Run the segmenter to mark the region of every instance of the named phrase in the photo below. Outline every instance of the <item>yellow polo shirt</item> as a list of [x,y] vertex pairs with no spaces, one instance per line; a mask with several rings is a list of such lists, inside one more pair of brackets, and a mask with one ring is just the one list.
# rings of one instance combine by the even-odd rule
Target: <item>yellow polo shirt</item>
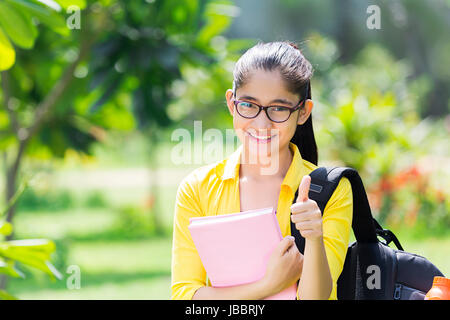
[[[234,153],[224,160],[195,170],[182,181],[177,191],[174,220],[171,273],[171,299],[191,299],[198,288],[211,285],[201,261],[188,229],[189,217],[212,216],[240,212],[239,183],[239,167],[242,144]],[[333,288],[329,299],[337,299],[336,290],[336,282],[342,270],[348,246],[352,221],[353,202],[351,185],[347,178],[342,178],[337,188],[325,207],[323,215],[323,236],[325,248],[333,284]],[[293,154],[293,160],[281,185],[276,216],[283,236],[291,235],[290,220],[290,207],[303,176],[314,170],[317,166],[303,159],[296,145],[290,142],[290,149]]]

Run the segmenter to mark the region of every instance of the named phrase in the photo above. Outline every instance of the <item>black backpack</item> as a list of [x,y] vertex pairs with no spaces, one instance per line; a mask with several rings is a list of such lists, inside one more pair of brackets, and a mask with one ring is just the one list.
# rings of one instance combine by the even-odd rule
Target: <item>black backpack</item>
[[[337,300],[422,300],[431,287],[435,276],[444,276],[433,264],[423,257],[404,251],[397,238],[390,230],[383,229],[372,216],[368,200],[361,178],[355,169],[346,167],[320,167],[310,173],[311,179],[311,186],[309,192],[309,198],[316,201],[322,212],[342,177],[346,177],[351,182],[353,197],[353,213],[352,228],[355,235],[356,241],[349,245],[342,272],[337,282]],[[304,253],[304,239],[291,221],[291,232],[295,239],[296,244],[300,252]],[[392,241],[397,246],[398,250],[388,247]],[[378,237],[384,238],[385,242],[381,242]],[[297,200],[298,190],[293,200]]]

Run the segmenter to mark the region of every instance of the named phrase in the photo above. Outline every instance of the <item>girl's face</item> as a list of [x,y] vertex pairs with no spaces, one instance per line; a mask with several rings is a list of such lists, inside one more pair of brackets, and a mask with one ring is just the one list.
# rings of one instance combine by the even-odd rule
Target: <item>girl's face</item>
[[264,158],[270,157],[276,153],[280,154],[283,150],[288,150],[289,143],[295,132],[298,124],[303,124],[308,118],[314,105],[310,99],[301,104],[301,108],[295,112],[291,113],[287,121],[279,123],[271,121],[267,116],[265,112],[261,110],[257,117],[250,119],[245,118],[238,113],[235,107],[234,101],[236,100],[256,103],[263,106],[276,106],[294,108],[300,101],[300,96],[287,90],[279,71],[268,71],[256,69],[251,74],[244,85],[236,90],[236,96],[233,96],[232,90],[227,90],[226,95],[228,108],[233,118],[233,123],[236,133],[243,145],[244,149],[251,155]]

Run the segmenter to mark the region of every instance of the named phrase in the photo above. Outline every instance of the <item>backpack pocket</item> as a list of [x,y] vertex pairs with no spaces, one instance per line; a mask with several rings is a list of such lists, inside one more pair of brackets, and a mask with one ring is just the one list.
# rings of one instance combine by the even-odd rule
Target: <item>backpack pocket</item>
[[393,299],[396,300],[424,300],[426,293],[423,292],[417,289],[412,288],[404,285],[402,284],[396,283],[395,286]]

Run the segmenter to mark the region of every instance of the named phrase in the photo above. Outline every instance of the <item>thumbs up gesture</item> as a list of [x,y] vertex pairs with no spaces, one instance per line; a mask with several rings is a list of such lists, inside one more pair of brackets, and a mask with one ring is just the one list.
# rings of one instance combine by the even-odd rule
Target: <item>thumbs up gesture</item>
[[302,178],[299,188],[298,197],[295,203],[290,206],[292,212],[291,219],[300,233],[305,239],[314,240],[320,239],[323,235],[322,230],[322,214],[316,202],[310,199],[308,195],[311,182],[311,177],[307,175]]

